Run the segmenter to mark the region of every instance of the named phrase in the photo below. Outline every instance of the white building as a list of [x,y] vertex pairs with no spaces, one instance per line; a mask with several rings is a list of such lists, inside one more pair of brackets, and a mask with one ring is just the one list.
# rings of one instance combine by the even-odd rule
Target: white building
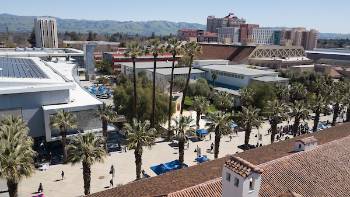
[[218,84],[224,85],[230,88],[237,89],[248,86],[254,78],[262,77],[265,76],[274,77],[278,77],[278,73],[274,71],[268,70],[262,70],[251,68],[247,65],[210,65],[208,66],[204,66],[199,68],[207,72],[206,73],[205,75],[207,80],[212,81],[213,81],[213,75],[215,74],[216,76],[215,83]]
[[239,38],[240,28],[238,27],[220,27],[222,28],[218,28],[218,42],[224,43],[227,44],[237,43],[239,42]]
[[[149,69],[153,69],[154,65],[154,62],[150,61],[148,62],[136,62],[135,66],[136,68],[136,73],[137,73],[148,70]],[[120,63],[121,65],[121,72],[126,75],[131,75],[133,72],[133,63],[131,62]],[[167,62],[159,61],[156,66],[158,68],[170,68],[172,67],[172,63],[171,61]],[[177,64],[177,62],[174,63]]]
[[36,47],[43,48],[58,48],[58,42],[57,27],[57,23],[55,18],[49,17],[39,17],[34,20],[34,26],[36,42]]
[[272,45],[275,43],[275,39],[278,39],[274,37],[276,36],[275,32],[277,31],[279,31],[282,29],[276,28],[261,27],[259,28],[255,28],[253,29],[251,37],[254,43],[258,45]]
[[77,114],[77,124],[78,128],[69,132],[69,134],[77,133],[77,130],[82,131],[100,129],[100,121],[96,118],[95,113],[98,106],[102,104],[99,100],[87,92],[84,88],[79,85],[79,80],[77,75],[77,65],[70,61],[66,61],[66,58],[59,58],[53,62],[41,60],[39,57],[28,57],[24,58],[12,57],[0,57],[0,119],[10,115],[20,116],[27,123],[30,130],[29,135],[35,138],[43,138],[47,141],[57,140],[59,136],[59,130],[51,128],[50,123],[52,116],[60,110],[68,111]]

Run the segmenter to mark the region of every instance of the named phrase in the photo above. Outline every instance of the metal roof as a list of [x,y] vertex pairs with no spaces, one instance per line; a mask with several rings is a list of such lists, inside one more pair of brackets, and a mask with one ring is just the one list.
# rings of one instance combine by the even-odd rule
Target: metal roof
[[204,70],[211,70],[224,72],[229,73],[241,74],[247,76],[254,76],[265,75],[269,75],[278,74],[277,72],[265,70],[262,70],[250,68],[248,66],[244,65],[209,65],[211,66],[206,66],[200,67]]
[[[178,67],[174,69],[174,75],[187,75],[189,70],[189,68],[187,67]],[[171,68],[161,68],[156,70],[156,73],[163,75],[171,75]],[[192,68],[191,73],[192,74],[197,74],[206,73],[203,71],[198,69]],[[153,69],[147,69],[148,71],[153,72]]]
[[38,78],[42,79],[44,78],[48,78],[48,77],[35,63],[32,59],[14,58],[10,58],[0,57],[0,78]]

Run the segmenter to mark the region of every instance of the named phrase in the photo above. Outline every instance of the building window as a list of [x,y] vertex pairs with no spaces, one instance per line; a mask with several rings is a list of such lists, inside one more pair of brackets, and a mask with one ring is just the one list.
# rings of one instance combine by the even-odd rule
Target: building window
[[251,178],[249,184],[249,190],[254,190],[254,182],[253,178]]
[[302,145],[300,143],[299,145],[299,149],[301,149]]
[[234,184],[237,188],[239,185],[239,180],[240,179],[236,178],[234,180]]
[[226,173],[226,179],[229,183],[231,179],[231,174],[230,173]]

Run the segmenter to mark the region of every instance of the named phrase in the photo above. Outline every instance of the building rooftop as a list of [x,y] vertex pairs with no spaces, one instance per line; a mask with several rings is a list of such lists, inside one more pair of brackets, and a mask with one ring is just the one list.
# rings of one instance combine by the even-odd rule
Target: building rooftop
[[84,56],[84,52],[83,51],[71,48],[1,48],[0,51],[0,57],[67,57],[67,56],[71,57]]
[[[195,166],[171,172],[166,173],[162,175],[145,179],[107,190],[89,195],[93,197],[103,197],[136,196],[140,197],[159,196],[172,196],[172,193],[173,193],[193,187],[197,185],[212,181],[214,181],[222,176],[222,168],[224,164],[231,156],[227,156],[222,158],[206,162]],[[244,159],[255,165],[263,164],[286,156],[296,154],[292,152],[296,140],[310,136],[314,136],[318,141],[319,145],[334,141],[333,146],[340,142],[342,138],[346,139],[335,149],[340,152],[335,155],[336,156],[341,157],[336,160],[343,160],[335,165],[350,172],[348,160],[350,156],[347,152],[344,156],[340,156],[342,151],[348,151],[349,146],[344,144],[350,143],[350,137],[346,137],[350,135],[350,123],[346,123],[311,134],[308,134],[291,139],[275,143],[265,146],[249,150],[235,155]],[[339,176],[339,174],[328,174],[330,177],[324,180],[319,180],[326,183],[327,179],[329,180],[327,188],[331,187],[335,180],[335,179],[339,179],[337,183],[338,185],[344,184],[340,179],[347,176]],[[295,167],[294,173],[302,173],[299,175],[305,175],[306,171],[299,169],[303,169],[298,164],[299,168]],[[317,167],[317,164],[320,164],[313,155],[312,159],[306,161],[315,163],[312,167]],[[291,166],[286,163],[283,164],[274,168],[284,168]],[[327,144],[323,150],[322,154],[326,154],[329,147]],[[306,177],[310,176],[307,180],[313,180],[314,175],[309,173]],[[343,192],[350,191],[350,188],[346,188],[336,192]],[[284,192],[288,192],[288,188],[286,190],[271,196],[277,196]],[[188,197],[191,195],[183,195],[179,194],[173,196],[176,197],[184,196]],[[333,159],[331,154],[324,159]],[[221,185],[221,181],[216,181],[217,186]],[[271,181],[277,181],[279,184],[278,179],[268,179]],[[314,155],[316,151],[307,151]],[[211,186],[202,185],[203,188],[207,188]],[[302,163],[302,165],[309,165],[309,163]],[[308,184],[311,182],[301,182],[304,184]],[[319,176],[328,176],[324,173]],[[320,197],[321,195],[311,196],[314,197]],[[322,162],[327,163],[328,161],[322,160]],[[212,196],[207,194],[201,196]],[[301,194],[299,191],[292,191]],[[332,153],[330,149],[327,153]],[[332,161],[328,167],[334,163]],[[198,189],[193,189],[193,191],[198,191]],[[292,176],[297,177],[297,174],[296,174]],[[318,190],[322,190],[321,186]],[[343,181],[348,182],[347,179]],[[284,179],[280,181],[286,181]],[[215,188],[213,191],[217,191]],[[302,181],[306,179],[301,179]],[[330,172],[334,173],[335,171]]]
[[[151,62],[136,62],[136,68],[139,69],[149,69],[153,68],[154,64],[153,65],[153,61]],[[157,68],[171,68],[172,66],[172,62],[170,61],[158,61],[157,64]],[[119,64],[126,66],[127,67],[133,68],[131,67],[133,67],[133,63],[131,62],[123,62]],[[175,66],[177,63],[178,62],[175,62]]]
[[[174,74],[177,75],[187,75],[189,70],[189,68],[187,67],[178,67],[174,69]],[[156,72],[157,74],[166,75],[170,75],[171,73],[171,68],[160,68],[162,69],[157,69]],[[199,69],[192,68],[191,73],[192,74],[198,74],[203,73],[205,72]],[[153,69],[147,69],[148,71],[153,72]]]
[[264,82],[281,82],[285,81],[286,82],[290,80],[287,78],[280,77],[270,76],[263,76],[261,77],[257,77],[252,80],[254,80]]
[[317,54],[335,55],[348,56],[350,56],[350,50],[338,49],[313,49],[315,50],[310,50],[306,51],[306,53]]
[[254,165],[239,157],[232,156],[230,159],[225,162],[224,166],[239,175],[243,177],[247,177],[254,172],[259,174],[263,173],[263,170]]
[[232,73],[239,74],[247,76],[257,76],[266,75],[279,74],[276,72],[272,71],[262,70],[250,68],[246,65],[210,65],[201,67],[203,70],[211,70],[220,71],[228,73]]

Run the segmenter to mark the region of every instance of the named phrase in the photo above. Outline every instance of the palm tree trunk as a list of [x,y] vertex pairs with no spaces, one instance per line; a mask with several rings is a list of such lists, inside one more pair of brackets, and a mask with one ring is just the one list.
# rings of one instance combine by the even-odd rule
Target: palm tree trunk
[[189,69],[187,78],[185,86],[183,91],[183,95],[181,103],[181,108],[180,113],[182,116],[183,112],[185,99],[187,92],[188,87],[191,75],[192,66],[193,60],[193,56],[191,56],[190,59]]
[[215,139],[214,154],[214,158],[217,159],[219,154],[219,150],[221,135],[219,130],[218,129],[217,127],[215,130]]
[[82,162],[83,167],[83,171],[84,187],[84,194],[86,195],[90,194],[90,190],[91,174],[91,166],[86,162]]
[[316,112],[315,115],[313,128],[313,132],[316,132],[317,130],[320,118],[320,112]]
[[63,163],[67,163],[67,151],[66,147],[67,141],[67,133],[66,129],[62,129],[64,130],[61,130],[62,142],[61,140],[63,152]]
[[133,95],[134,93],[133,98],[133,109],[134,115],[138,120],[137,109],[137,86],[136,71],[136,65],[135,58],[132,58],[133,66]]
[[10,180],[7,180],[7,184],[9,195],[11,197],[17,197],[18,195],[18,183],[15,182]]
[[350,104],[347,108],[346,118],[346,122],[350,122]]
[[197,129],[199,129],[199,125],[201,112],[200,111],[196,111],[196,123]]
[[136,178],[137,180],[141,178],[141,174],[142,160],[142,145],[141,147],[138,143],[137,145],[134,152],[135,157],[136,173]]
[[275,137],[277,133],[277,123],[273,122],[271,124],[271,144],[275,141]]
[[251,127],[250,126],[246,128],[245,136],[244,143],[247,148],[249,144],[249,142],[251,131]]
[[155,111],[156,103],[155,101],[156,97],[155,99],[156,93],[156,56],[154,56],[154,60],[153,75],[153,82],[152,99],[152,112],[151,123],[151,127],[153,127],[154,129],[155,123]]
[[340,106],[339,105],[341,104],[337,103],[334,105],[334,110],[332,122],[332,126],[335,126],[337,122],[337,119],[339,114],[340,108],[339,110]]
[[169,141],[172,135],[171,126],[171,117],[172,101],[173,84],[174,77],[175,61],[176,56],[177,55],[173,54],[173,59],[172,63],[171,76],[170,84],[169,95],[168,112],[168,137]]
[[179,160],[182,165],[184,162],[184,152],[185,140],[183,139],[179,139],[178,145],[179,147]]
[[104,142],[105,149],[108,154],[107,141],[108,135],[107,131],[108,123],[106,119],[102,119],[102,130],[103,136],[105,141]]
[[299,129],[300,119],[296,117],[293,125],[292,131],[294,136],[296,136],[296,134],[297,134]]

